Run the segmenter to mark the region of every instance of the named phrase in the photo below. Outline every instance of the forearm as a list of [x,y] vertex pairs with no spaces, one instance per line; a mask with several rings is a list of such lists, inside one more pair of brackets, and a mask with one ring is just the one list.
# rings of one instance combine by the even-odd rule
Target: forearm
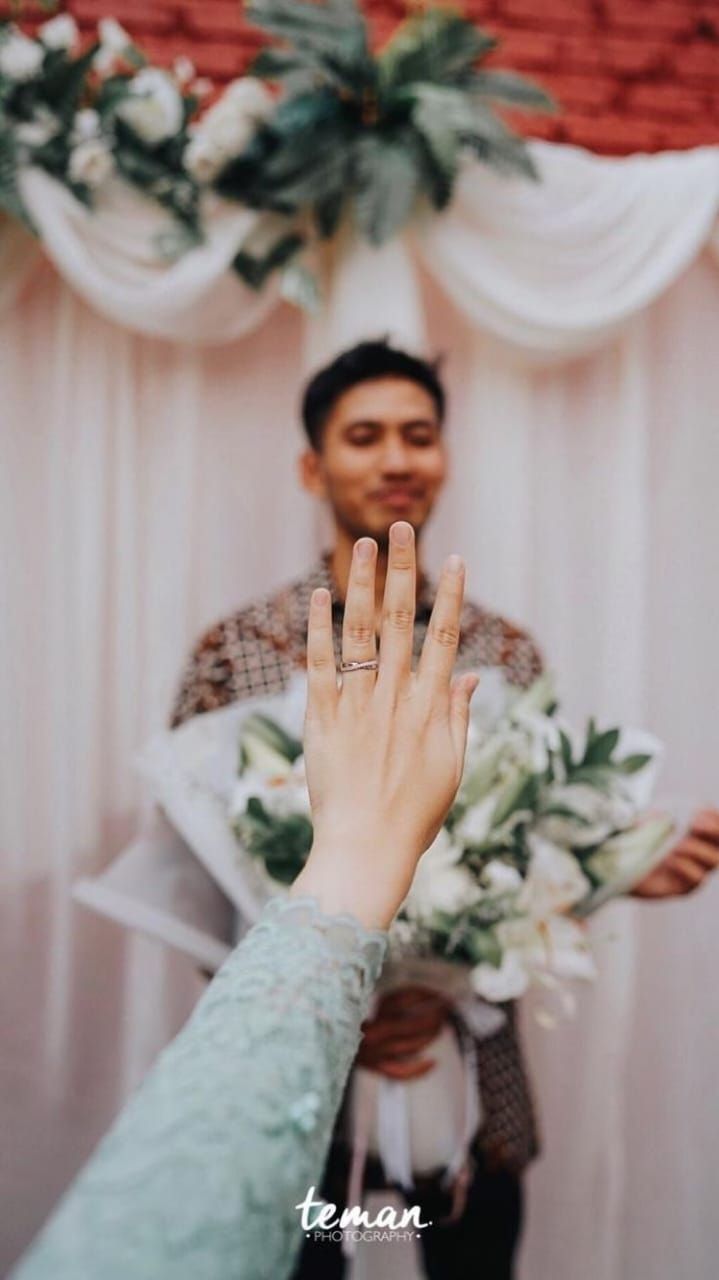
[[287,1274],[301,1238],[295,1206],[318,1183],[336,1112],[384,954],[384,938],[320,916],[300,900],[280,908],[273,904],[216,977],[183,1032],[173,1042],[92,1158],[16,1275],[16,1280],[128,1280],[152,1280],[171,1275],[174,1280],[279,1280]]

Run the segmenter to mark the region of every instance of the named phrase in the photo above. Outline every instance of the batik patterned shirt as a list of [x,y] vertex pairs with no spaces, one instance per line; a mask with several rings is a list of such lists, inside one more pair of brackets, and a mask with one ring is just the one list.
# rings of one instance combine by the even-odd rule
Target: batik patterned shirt
[[[172,714],[173,727],[196,715],[219,708],[239,699],[282,692],[294,672],[305,667],[307,623],[311,593],[320,586],[329,589],[333,598],[333,622],[336,657],[340,660],[343,607],[332,579],[329,556],[324,556],[306,575],[291,584],[244,607],[209,629],[192,651]],[[506,1023],[496,1034],[477,1043],[483,1121],[479,1142],[489,1164],[520,1172],[536,1152],[536,1133],[532,1103],[515,1026],[514,1007],[508,1004]],[[456,670],[461,671],[500,666],[511,683],[526,688],[542,670],[541,656],[530,636],[500,616],[468,600],[462,611]],[[434,584],[423,574],[418,585],[413,647],[415,662],[421,653],[436,592]]]

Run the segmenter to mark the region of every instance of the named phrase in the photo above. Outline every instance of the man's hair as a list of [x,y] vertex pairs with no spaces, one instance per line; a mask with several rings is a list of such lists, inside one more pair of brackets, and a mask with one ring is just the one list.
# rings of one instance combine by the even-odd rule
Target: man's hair
[[430,362],[391,346],[386,338],[362,342],[342,352],[329,364],[316,373],[306,385],[302,401],[302,416],[304,428],[313,448],[318,451],[321,446],[323,428],[337,400],[349,389],[362,382],[388,377],[402,378],[414,382],[425,389],[434,400],[440,423],[444,420],[446,405],[446,394],[438,375],[439,361]]

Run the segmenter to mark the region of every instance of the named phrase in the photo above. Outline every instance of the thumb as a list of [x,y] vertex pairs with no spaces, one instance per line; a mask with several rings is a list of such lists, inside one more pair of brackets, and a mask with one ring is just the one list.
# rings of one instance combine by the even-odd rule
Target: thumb
[[450,731],[458,762],[460,775],[463,768],[469,720],[469,712],[471,699],[479,683],[479,676],[474,673],[466,673],[455,677],[452,681],[450,692]]

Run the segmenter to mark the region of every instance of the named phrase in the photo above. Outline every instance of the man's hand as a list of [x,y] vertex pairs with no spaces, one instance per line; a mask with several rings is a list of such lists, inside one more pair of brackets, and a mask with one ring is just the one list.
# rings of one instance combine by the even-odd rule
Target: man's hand
[[719,867],[719,810],[709,809],[698,812],[687,832],[661,863],[632,890],[633,896],[649,899],[660,899],[685,895],[697,889],[711,873]]
[[426,988],[410,985],[389,993],[382,998],[376,1016],[363,1024],[363,1037],[357,1059],[358,1065],[395,1080],[415,1079],[428,1073],[435,1065],[432,1059],[419,1056],[424,1048],[434,1040],[447,1020],[449,1008],[447,1001],[440,995]]

